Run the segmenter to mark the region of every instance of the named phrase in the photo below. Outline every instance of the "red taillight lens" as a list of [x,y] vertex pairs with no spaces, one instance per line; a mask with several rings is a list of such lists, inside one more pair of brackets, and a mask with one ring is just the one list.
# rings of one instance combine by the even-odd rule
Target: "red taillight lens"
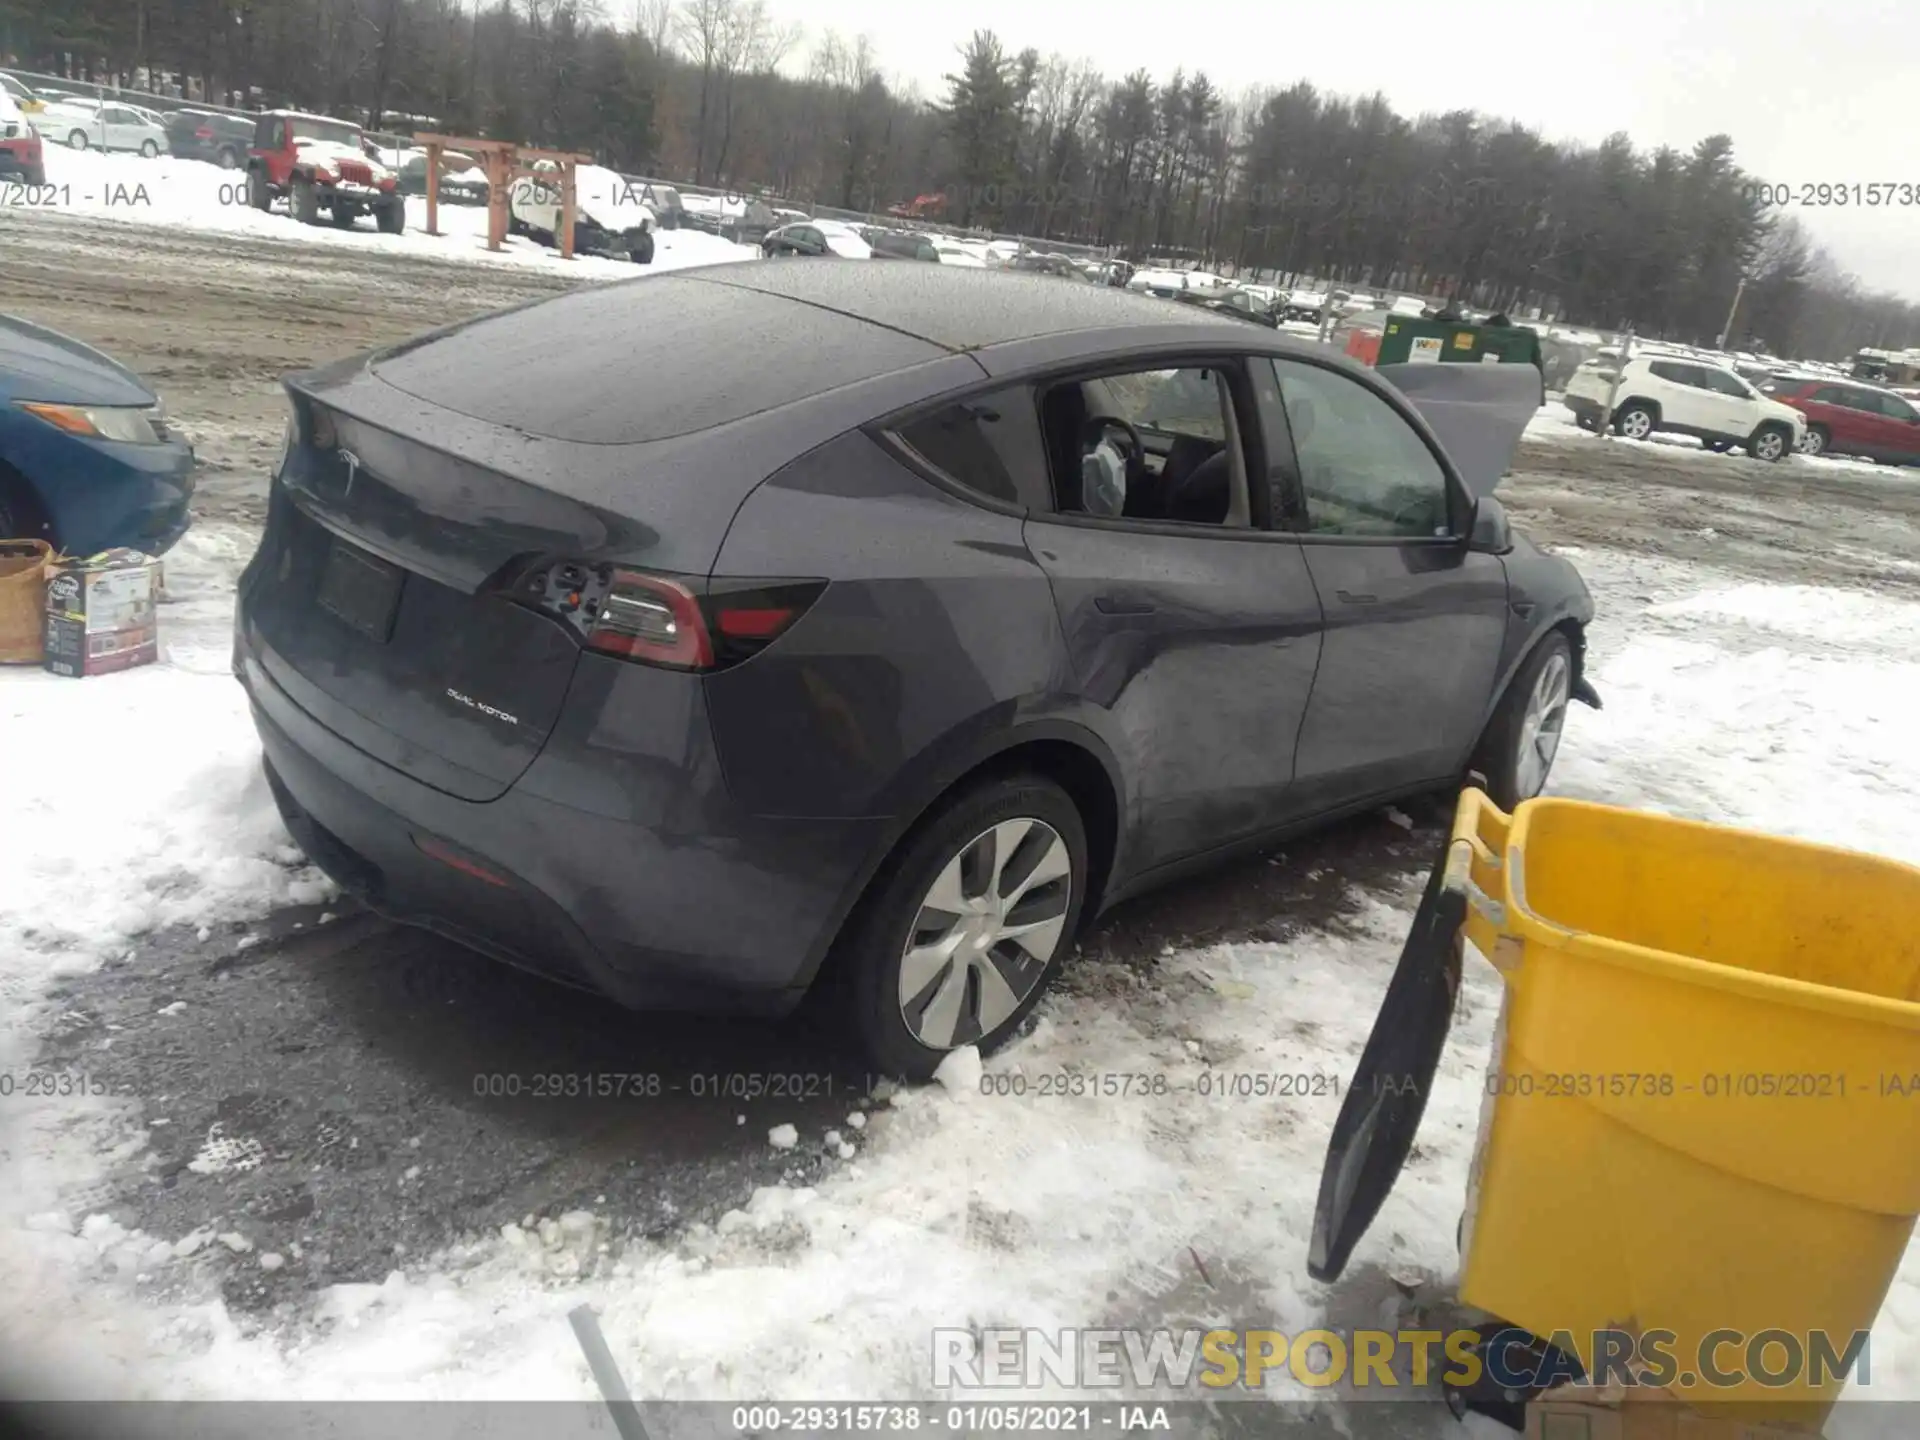
[[509,598],[562,620],[579,635],[587,648],[626,660],[692,671],[719,671],[752,657],[787,632],[827,588],[823,580],[692,580],[595,562],[539,560],[501,582],[501,591]]
[[214,138],[214,131],[209,127],[197,127],[194,133],[196,139],[207,140]]
[[694,670],[711,668],[714,656],[712,643],[698,599],[683,583],[615,568],[586,638],[587,647],[606,653],[668,667]]

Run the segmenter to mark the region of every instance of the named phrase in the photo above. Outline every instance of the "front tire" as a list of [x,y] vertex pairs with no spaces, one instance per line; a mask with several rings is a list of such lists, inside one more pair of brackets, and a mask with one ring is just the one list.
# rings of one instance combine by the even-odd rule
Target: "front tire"
[[643,232],[630,253],[630,259],[637,264],[646,265],[652,262],[655,252],[655,243],[653,235],[649,232]]
[[879,1072],[913,1081],[928,1080],[948,1053],[970,1044],[987,1054],[1012,1036],[1035,1007],[1073,943],[1087,888],[1087,846],[1083,821],[1073,801],[1060,787],[1036,775],[1020,775],[981,782],[954,795],[903,839],[849,928],[840,957],[853,1018],[869,1057]]
[[291,206],[294,218],[304,225],[317,225],[319,221],[318,195],[313,180],[305,177],[294,177],[291,188]]
[[1756,431],[1747,443],[1747,451],[1752,458],[1769,463],[1778,463],[1785,460],[1795,447],[1790,434],[1780,426],[1766,425]]
[[403,201],[386,206],[377,212],[377,223],[380,233],[396,235],[404,232],[406,215]]
[[1498,807],[1507,811],[1542,792],[1558,750],[1571,697],[1573,665],[1572,646],[1563,631],[1548,632],[1518,670],[1496,710],[1469,767],[1487,778],[1487,793]]

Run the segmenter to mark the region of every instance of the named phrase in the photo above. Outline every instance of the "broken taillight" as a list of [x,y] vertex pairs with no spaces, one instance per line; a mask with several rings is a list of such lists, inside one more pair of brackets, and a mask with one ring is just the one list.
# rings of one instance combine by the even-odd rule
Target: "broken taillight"
[[586,648],[622,659],[661,667],[702,672],[724,669],[750,658],[789,630],[827,587],[823,580],[701,580],[652,573],[607,563],[540,561],[523,569],[508,591],[513,600],[559,618],[577,633]]

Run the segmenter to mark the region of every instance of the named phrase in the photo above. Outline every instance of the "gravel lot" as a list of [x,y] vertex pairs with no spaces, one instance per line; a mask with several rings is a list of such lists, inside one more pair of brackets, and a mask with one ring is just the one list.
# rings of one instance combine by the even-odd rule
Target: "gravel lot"
[[[157,934],[116,965],[68,984],[44,1064],[76,1064],[143,1102],[154,1125],[152,1162],[73,1202],[157,1234],[180,1235],[217,1217],[302,1262],[274,1272],[235,1265],[227,1296],[237,1307],[266,1312],[336,1280],[379,1280],[403,1253],[424,1251],[507,1221],[592,1204],[645,1235],[740,1204],[752,1187],[804,1175],[818,1161],[765,1143],[771,1124],[833,1125],[864,1103],[865,1084],[832,1034],[805,1016],[781,1026],[633,1017],[344,907],[329,925],[314,911],[278,915],[263,943],[239,950],[236,935]],[[0,289],[6,309],[106,348],[154,382],[203,458],[202,516],[257,525],[285,417],[278,375],[568,286],[559,276],[53,217],[0,215]],[[1761,580],[1849,585],[1910,594],[1920,582],[1920,474],[1794,460],[1777,467],[1682,446],[1566,437],[1527,441],[1502,497],[1537,541],[1702,561]],[[1278,938],[1332,914],[1348,885],[1423,870],[1437,846],[1442,816],[1431,811],[1370,817],[1211,877],[1124,907],[1088,938],[1070,986],[1117,986],[1175,944]],[[797,1100],[714,1100],[683,1091],[650,1100],[536,1100],[486,1096],[485,1075],[555,1072],[801,1074],[811,1093]],[[242,1164],[206,1165],[203,1143],[216,1122]],[[163,1026],[150,1017],[184,1001]]]

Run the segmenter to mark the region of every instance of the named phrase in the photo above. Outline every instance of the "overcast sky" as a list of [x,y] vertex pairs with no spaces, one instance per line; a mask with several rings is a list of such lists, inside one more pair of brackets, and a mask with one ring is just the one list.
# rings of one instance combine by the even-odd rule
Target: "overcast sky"
[[1758,177],[1783,185],[1894,182],[1908,184],[1910,205],[1873,209],[1793,206],[1793,212],[1840,263],[1871,285],[1920,297],[1920,0],[1832,0],[1817,6],[1731,0],[1227,0],[967,0],[959,4],[877,3],[873,0],[767,0],[778,18],[804,26],[803,50],[828,30],[871,38],[884,71],[937,99],[970,31],[990,28],[1011,52],[1027,46],[1091,61],[1112,77],[1142,66],[1161,79],[1178,66],[1206,71],[1217,87],[1236,97],[1248,86],[1306,80],[1324,90],[1356,96],[1379,88],[1403,115],[1466,107],[1529,124],[1551,138],[1594,142],[1623,129],[1642,150],[1666,143],[1682,149],[1718,130],[1733,136],[1736,162]]

